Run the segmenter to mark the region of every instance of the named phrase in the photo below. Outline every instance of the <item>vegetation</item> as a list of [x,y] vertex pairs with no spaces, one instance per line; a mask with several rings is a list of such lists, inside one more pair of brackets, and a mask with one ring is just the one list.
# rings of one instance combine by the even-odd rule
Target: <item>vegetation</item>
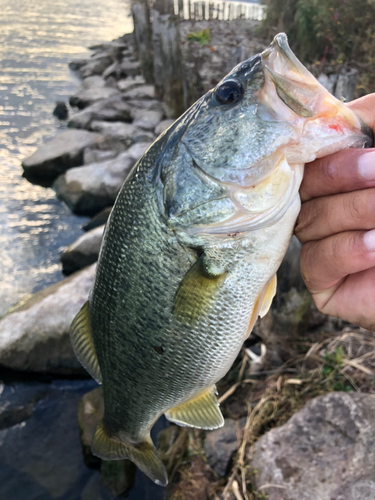
[[349,65],[359,70],[360,74],[358,89],[359,96],[375,90],[375,0],[267,0],[267,17],[264,22],[263,30],[268,37],[280,31],[285,31],[288,35],[292,49],[304,63],[311,63],[318,67],[325,67],[330,64],[337,65]]
[[209,28],[207,28],[201,31],[200,31],[188,33],[186,37],[187,41],[195,41],[199,43],[202,46],[209,42],[210,38],[210,32]]

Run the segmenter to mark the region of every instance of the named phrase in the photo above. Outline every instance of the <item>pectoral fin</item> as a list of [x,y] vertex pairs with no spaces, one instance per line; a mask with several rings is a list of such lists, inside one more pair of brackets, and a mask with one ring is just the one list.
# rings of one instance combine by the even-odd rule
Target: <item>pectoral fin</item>
[[208,273],[203,264],[203,257],[201,256],[195,264],[189,270],[181,282],[176,295],[174,307],[174,314],[176,318],[183,321],[188,324],[193,325],[198,319],[202,315],[207,311],[218,290],[220,285],[226,277],[226,273],[212,274]]
[[265,316],[271,307],[272,301],[276,293],[277,285],[277,278],[276,273],[268,284],[264,292],[263,298],[261,306],[259,313],[259,315],[261,318]]
[[94,345],[91,329],[89,311],[89,302],[87,301],[76,316],[72,323],[70,333],[72,345],[75,353],[79,361],[90,374],[98,383],[102,383],[102,377]]
[[165,415],[168,420],[172,422],[183,426],[194,427],[210,430],[224,426],[224,420],[219,408],[219,404],[215,395],[215,387],[212,387],[197,397],[165,412]]
[[110,435],[106,430],[102,421],[98,425],[93,440],[91,448],[94,455],[105,460],[115,460],[128,459],[135,463],[140,470],[141,470],[157,484],[162,486],[166,486],[168,482],[168,477],[164,465],[159,456],[150,438],[138,444],[132,444],[121,441]]

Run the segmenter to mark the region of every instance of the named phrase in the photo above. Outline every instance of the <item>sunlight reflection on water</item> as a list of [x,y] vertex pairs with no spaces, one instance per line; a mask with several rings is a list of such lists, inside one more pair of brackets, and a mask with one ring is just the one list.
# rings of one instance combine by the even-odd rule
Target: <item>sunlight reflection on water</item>
[[0,317],[10,307],[26,295],[57,281],[62,277],[59,255],[63,247],[73,242],[81,233],[80,226],[85,219],[73,216],[67,208],[56,199],[53,190],[30,184],[22,176],[21,161],[34,152],[37,147],[60,131],[57,121],[51,115],[56,100],[67,101],[69,96],[76,90],[78,83],[69,72],[67,64],[72,58],[87,57],[87,46],[112,39],[132,30],[126,1],[120,0],[2,0],[0,14],[0,242]]

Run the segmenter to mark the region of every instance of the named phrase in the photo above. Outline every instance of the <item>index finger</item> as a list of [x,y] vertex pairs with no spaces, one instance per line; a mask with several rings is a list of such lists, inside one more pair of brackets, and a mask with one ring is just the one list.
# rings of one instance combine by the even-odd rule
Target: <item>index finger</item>
[[[347,149],[334,154],[314,161],[306,165],[304,177],[301,186],[300,193],[302,201],[306,201],[312,198],[361,189],[375,187],[375,149]],[[371,94],[362,98],[355,100],[347,105],[368,125],[375,132],[375,94]]]

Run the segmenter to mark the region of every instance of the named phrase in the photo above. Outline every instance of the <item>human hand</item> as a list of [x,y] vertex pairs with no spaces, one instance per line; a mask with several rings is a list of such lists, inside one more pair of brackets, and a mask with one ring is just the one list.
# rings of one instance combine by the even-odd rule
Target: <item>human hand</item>
[[[306,285],[311,292],[317,308],[323,313],[338,317],[371,330],[375,331],[375,149],[347,149],[306,165],[304,178],[300,190],[302,206],[294,233],[303,245],[301,253],[301,272]],[[371,94],[347,104],[375,133],[375,94]]]

